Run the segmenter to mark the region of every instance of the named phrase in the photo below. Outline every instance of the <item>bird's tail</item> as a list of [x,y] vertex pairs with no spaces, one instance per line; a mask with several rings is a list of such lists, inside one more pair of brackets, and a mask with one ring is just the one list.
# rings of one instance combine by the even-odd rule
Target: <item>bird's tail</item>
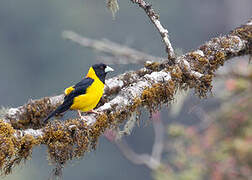
[[47,123],[49,119],[58,114],[57,111],[58,107],[56,110],[52,112],[44,119],[44,123]]
[[71,104],[71,102],[65,102],[58,107],[57,108],[57,109],[52,112],[44,119],[44,123],[47,123],[49,119],[56,115],[60,114],[66,111],[70,108]]

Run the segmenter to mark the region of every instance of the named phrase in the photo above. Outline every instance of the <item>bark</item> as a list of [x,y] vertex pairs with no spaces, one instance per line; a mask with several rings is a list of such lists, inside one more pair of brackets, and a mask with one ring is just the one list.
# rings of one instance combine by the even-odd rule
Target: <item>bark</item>
[[164,28],[159,20],[159,16],[154,10],[151,5],[147,3],[143,0],[130,0],[134,3],[139,5],[146,13],[149,18],[156,28],[160,34],[163,42],[164,43],[166,48],[166,52],[168,53],[168,59],[172,61],[174,63],[176,62],[174,49],[173,48],[169,39],[168,30]]
[[[189,88],[195,88],[200,95],[205,96],[204,92],[211,90],[211,82],[207,81],[207,78],[212,78],[214,73],[217,69],[219,67],[223,65],[225,61],[237,56],[251,55],[251,47],[252,19],[247,23],[232,31],[227,35],[214,38],[201,46],[196,50],[188,53],[177,58],[178,63],[175,65],[170,65],[169,61],[156,62],[146,61],[145,67],[136,71],[130,71],[107,80],[105,90],[102,106],[101,103],[97,110],[103,112],[109,111],[114,112],[132,104],[135,98],[141,97],[143,91],[147,88],[153,87],[157,83],[167,83],[171,80],[176,79],[176,82],[182,83],[182,85],[188,84],[193,86]],[[15,108],[10,108],[5,116],[4,121],[9,123],[16,124],[21,120],[25,129],[28,124],[33,127],[34,124],[44,125],[40,121],[45,117],[63,101],[64,95],[62,94],[57,96],[47,97],[37,100],[31,100],[25,105]],[[87,119],[88,124],[95,122],[95,116],[88,114]],[[200,89],[196,83],[199,83],[204,84],[208,83],[209,87],[204,87],[208,89]],[[24,118],[28,122],[27,124],[24,122]],[[116,106],[116,109],[110,108]]]
[[[60,95],[51,97],[47,97],[37,100],[32,100],[22,106],[15,108],[10,108],[1,122],[0,135],[5,137],[4,142],[0,142],[1,148],[0,152],[1,164],[4,168],[4,173],[8,174],[14,164],[18,164],[22,158],[27,158],[30,154],[33,146],[46,143],[51,161],[56,164],[64,164],[68,160],[77,157],[83,156],[84,153],[91,148],[95,148],[98,138],[106,129],[116,127],[129,118],[134,113],[139,111],[139,108],[145,107],[151,111],[154,111],[164,104],[171,103],[174,95],[177,90],[190,88],[195,90],[196,94],[202,97],[206,97],[207,93],[211,91],[214,72],[228,60],[234,57],[248,55],[252,55],[252,21],[250,18],[249,22],[237,28],[226,35],[215,38],[205,43],[196,50],[176,58],[172,64],[170,60],[159,62],[154,62],[148,61],[143,68],[136,71],[127,72],[110,79],[106,80],[106,86],[104,97],[98,106],[96,110],[102,113],[100,115],[88,114],[85,121],[78,119],[72,119],[65,121],[52,121],[47,124],[43,124],[43,119],[62,102],[64,96]],[[14,149],[9,148],[5,149],[6,144]]]

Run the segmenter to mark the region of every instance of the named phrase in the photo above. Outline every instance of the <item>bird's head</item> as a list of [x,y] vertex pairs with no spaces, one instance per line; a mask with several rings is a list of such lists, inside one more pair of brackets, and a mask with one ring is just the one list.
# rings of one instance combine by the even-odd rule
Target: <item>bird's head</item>
[[115,71],[112,68],[102,63],[98,64],[96,64],[92,66],[89,70],[88,75],[87,73],[87,77],[93,78],[97,78],[94,76],[97,76],[104,84],[105,82],[105,78],[107,73],[111,71]]

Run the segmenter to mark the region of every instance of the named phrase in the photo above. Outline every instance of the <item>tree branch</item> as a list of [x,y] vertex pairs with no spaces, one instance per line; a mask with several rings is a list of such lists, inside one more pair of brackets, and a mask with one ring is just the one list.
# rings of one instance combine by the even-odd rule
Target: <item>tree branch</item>
[[165,133],[163,124],[160,116],[160,112],[155,112],[157,113],[152,114],[153,125],[154,131],[154,143],[152,149],[152,153],[151,155],[146,153],[142,154],[139,154],[135,152],[134,151],[128,144],[125,139],[120,138],[118,141],[117,136],[118,132],[114,130],[107,130],[104,132],[104,136],[110,141],[114,143],[122,153],[126,159],[127,159],[134,164],[140,165],[144,165],[149,168],[153,170],[157,169],[161,164],[161,159],[164,147],[164,139]]
[[41,144],[47,144],[50,160],[55,164],[64,164],[69,160],[76,157],[81,157],[85,152],[91,148],[95,148],[99,137],[107,128],[116,127],[128,118],[133,112],[138,111],[140,107],[145,107],[152,112],[157,109],[163,104],[172,102],[175,92],[179,89],[184,89],[193,88],[200,97],[205,97],[212,87],[212,80],[214,72],[226,61],[234,57],[245,55],[252,54],[252,19],[248,23],[234,30],[227,35],[215,38],[206,43],[195,50],[177,58],[177,63],[173,65],[169,65],[169,61],[146,63],[144,68],[137,71],[128,72],[110,79],[106,81],[107,86],[103,101],[96,109],[103,113],[97,116],[92,114],[86,116],[87,121],[83,121],[79,119],[72,119],[62,122],[54,121],[45,125],[41,121],[50,111],[56,108],[59,103],[62,103],[63,96],[47,97],[41,99],[28,102],[26,105],[9,109],[0,123],[0,136],[4,138],[0,138],[0,166],[4,173],[8,174],[13,166],[30,155],[32,147]]
[[168,59],[175,63],[175,59],[176,61],[174,50],[171,44],[169,39],[168,30],[163,27],[159,20],[159,16],[154,10],[151,5],[147,3],[143,0],[131,0],[131,2],[138,4],[146,13],[150,19],[151,21],[157,29],[160,34],[163,41],[166,47],[166,50],[168,54]]
[[[160,60],[165,58],[157,57],[153,56],[137,50],[119,44],[105,39],[101,40],[95,40],[85,37],[82,36],[72,31],[63,31],[62,35],[64,39],[70,40],[82,46],[94,49],[99,51],[113,56],[114,58],[111,57],[105,58],[105,62],[108,64],[131,64],[129,63],[138,64],[143,64],[147,61],[149,60],[154,61],[162,61]],[[104,58],[105,57],[100,58],[102,59],[104,63]]]
[[127,159],[134,164],[140,165],[144,165],[149,168],[153,170],[155,170],[160,164],[155,161],[149,154],[138,154],[131,149],[125,140],[122,140],[115,142],[118,148]]
[[162,157],[162,155],[164,147],[164,138],[165,136],[164,125],[160,116],[161,116],[160,112],[156,112],[153,116],[152,114],[153,123],[154,133],[154,137],[155,137],[153,146],[152,151],[152,159],[155,159],[156,163],[157,161],[159,166],[160,165]]

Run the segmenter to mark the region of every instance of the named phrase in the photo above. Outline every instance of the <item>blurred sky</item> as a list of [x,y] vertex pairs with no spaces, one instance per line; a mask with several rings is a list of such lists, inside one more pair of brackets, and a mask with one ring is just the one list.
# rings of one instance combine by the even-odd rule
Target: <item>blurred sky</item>
[[[62,30],[72,30],[84,36],[97,39],[105,38],[137,49],[153,55],[165,56],[165,52],[159,35],[142,10],[128,0],[119,0],[120,9],[114,21],[111,14],[105,7],[105,0],[10,0],[6,1],[2,0],[0,4],[0,95],[1,105],[15,107],[23,104],[29,99],[34,99],[59,94],[68,86],[79,81],[91,65],[97,62],[97,55],[95,51],[81,47],[69,41],[64,40],[61,36]],[[252,17],[252,0],[246,0],[155,0],[151,0],[153,7],[159,14],[161,22],[169,31],[170,38],[175,48],[179,48],[186,52],[197,47],[211,38],[227,32]],[[132,165],[122,157],[115,147],[105,140],[101,140],[97,150],[86,155],[83,159],[72,162],[64,169],[64,179],[90,179],[94,180],[103,179],[147,179],[152,179],[149,171],[143,167]],[[33,159],[21,167],[15,169],[13,175],[8,176],[6,180],[38,179],[46,179],[50,171],[46,157],[46,148],[42,146],[34,150]],[[153,141],[151,125],[135,129],[132,136],[127,137],[129,144],[133,146],[137,152],[146,152],[146,148],[150,150]],[[135,67],[124,65],[114,65],[113,67],[117,70],[112,76]]]

